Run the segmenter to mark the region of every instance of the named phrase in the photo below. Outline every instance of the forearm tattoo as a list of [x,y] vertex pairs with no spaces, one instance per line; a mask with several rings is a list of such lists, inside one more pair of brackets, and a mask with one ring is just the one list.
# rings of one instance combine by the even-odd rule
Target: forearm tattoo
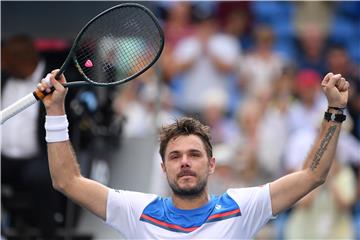
[[329,128],[316,153],[310,167],[313,172],[317,167],[319,164],[320,160],[323,155],[323,154],[327,148],[328,145],[331,139],[334,134],[337,127],[338,126],[334,125]]

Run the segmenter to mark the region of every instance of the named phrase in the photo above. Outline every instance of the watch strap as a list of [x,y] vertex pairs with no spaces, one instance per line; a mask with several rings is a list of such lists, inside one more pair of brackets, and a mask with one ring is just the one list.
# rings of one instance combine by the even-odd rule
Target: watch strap
[[346,120],[346,115],[342,114],[343,113],[337,114],[336,114],[329,112],[325,112],[324,117],[324,119],[328,121],[332,121],[341,123]]

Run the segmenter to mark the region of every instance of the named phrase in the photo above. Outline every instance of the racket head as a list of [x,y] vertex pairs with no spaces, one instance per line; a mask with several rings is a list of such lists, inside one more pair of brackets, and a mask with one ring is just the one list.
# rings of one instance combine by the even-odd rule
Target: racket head
[[164,46],[164,33],[158,21],[151,11],[142,5],[134,3],[124,3],[108,9],[97,15],[86,24],[79,33],[75,40],[67,58],[59,72],[63,72],[72,57],[78,71],[87,82],[93,85],[100,86],[107,86],[120,84],[131,80],[137,77],[148,69],[157,61],[160,56]]

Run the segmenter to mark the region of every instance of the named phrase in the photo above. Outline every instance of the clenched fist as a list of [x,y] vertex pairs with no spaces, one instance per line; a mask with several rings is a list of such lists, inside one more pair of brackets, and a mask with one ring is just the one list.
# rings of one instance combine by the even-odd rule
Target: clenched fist
[[348,98],[348,96],[349,82],[347,81],[339,74],[328,73],[324,78],[321,83],[321,86],[327,98],[328,102],[328,106],[341,108],[345,108],[347,104]]

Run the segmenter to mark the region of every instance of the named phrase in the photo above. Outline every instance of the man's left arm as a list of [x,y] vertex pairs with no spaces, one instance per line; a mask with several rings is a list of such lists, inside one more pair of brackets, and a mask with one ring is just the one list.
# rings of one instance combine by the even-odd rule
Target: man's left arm
[[[319,134],[307,157],[302,170],[292,173],[270,183],[270,190],[272,210],[273,216],[289,208],[299,200],[314,189],[325,182],[327,176],[334,158],[335,153],[341,127],[341,121],[337,116],[337,119],[323,120]],[[335,108],[343,109],[347,104],[349,83],[339,74],[335,75],[329,72],[324,78],[321,84],[323,90],[328,100],[329,107],[336,107],[328,109],[328,115],[341,114],[341,110]]]

